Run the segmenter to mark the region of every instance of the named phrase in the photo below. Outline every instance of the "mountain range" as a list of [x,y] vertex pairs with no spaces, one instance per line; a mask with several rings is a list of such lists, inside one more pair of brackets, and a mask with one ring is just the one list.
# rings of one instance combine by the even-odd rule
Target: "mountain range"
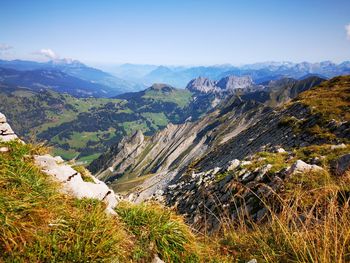
[[4,60],[0,60],[0,83],[37,90],[50,88],[59,92],[65,92],[74,96],[83,97],[111,97],[126,92],[140,90],[145,86],[124,80],[114,76],[101,70],[86,66],[80,62],[75,60],[60,59],[46,62],[41,62],[17,60],[8,61]]
[[272,80],[287,77],[298,79],[306,77],[311,74],[324,78],[329,78],[340,75],[345,75],[350,74],[350,63],[348,60],[338,64],[328,61],[324,61],[315,63],[305,62],[298,63],[288,62],[270,62],[250,64],[239,66],[235,66],[228,64],[208,66],[162,66],[148,65],[126,64],[110,68],[108,70],[117,76],[122,76],[123,78],[141,82],[147,84],[151,84],[157,82],[167,83],[176,87],[184,88],[190,80],[200,76],[216,80],[232,75],[239,76],[250,76],[254,82],[258,84]]

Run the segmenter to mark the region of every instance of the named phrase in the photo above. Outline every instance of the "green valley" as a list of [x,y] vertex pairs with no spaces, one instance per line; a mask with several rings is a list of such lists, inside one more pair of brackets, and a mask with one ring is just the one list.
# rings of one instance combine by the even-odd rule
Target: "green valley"
[[193,95],[190,91],[178,89],[162,84],[155,84],[151,87],[141,92],[128,93],[112,98],[77,98],[48,89],[37,92],[10,86],[1,85],[0,98],[1,102],[0,111],[6,114],[12,122],[14,128],[23,139],[39,142],[46,142],[51,146],[54,154],[59,155],[68,160],[75,159],[79,162],[88,163],[95,159],[111,145],[119,141],[123,137],[131,134],[140,129],[145,135],[151,135],[169,123],[182,123],[189,117],[193,115],[199,116],[209,108],[204,107],[194,107]]

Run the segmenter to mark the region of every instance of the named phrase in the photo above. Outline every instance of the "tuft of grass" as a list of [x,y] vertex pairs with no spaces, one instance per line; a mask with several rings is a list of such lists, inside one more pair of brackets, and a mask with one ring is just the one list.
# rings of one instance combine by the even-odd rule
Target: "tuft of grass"
[[79,173],[80,173],[81,177],[82,177],[83,181],[88,182],[95,183],[95,181],[93,179],[91,174],[84,166],[80,165],[76,165],[72,167],[75,170]]
[[158,254],[161,258],[167,262],[199,262],[199,256],[196,250],[196,241],[194,236],[183,221],[182,217],[176,215],[169,210],[156,204],[149,203],[145,204],[134,205],[124,202],[116,207],[116,211],[131,233],[137,237],[137,248],[134,252],[134,260],[150,261],[154,254]]
[[287,163],[288,155],[287,153],[281,153],[263,152],[259,152],[253,157],[255,157],[251,162],[253,163],[243,166],[247,169],[253,171],[257,168],[263,167],[263,166],[271,163],[272,167],[269,171],[269,173],[274,173],[279,171],[287,167],[291,160],[290,161],[289,159]]

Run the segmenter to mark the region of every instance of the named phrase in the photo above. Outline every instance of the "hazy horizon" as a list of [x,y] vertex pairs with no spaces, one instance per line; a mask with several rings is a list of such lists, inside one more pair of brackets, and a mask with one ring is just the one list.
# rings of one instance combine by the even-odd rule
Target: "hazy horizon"
[[320,0],[282,2],[277,0],[261,1],[254,0],[248,1],[197,1],[193,0],[183,1],[142,1],[138,0],[126,1],[21,1],[1,2],[0,17],[0,59],[17,59],[40,60],[51,58],[70,58],[94,65],[122,64],[126,63],[137,64],[170,65],[209,65],[224,64],[241,65],[267,61],[316,62],[330,60],[338,63],[342,61],[350,60],[350,2],[343,0],[330,1]]

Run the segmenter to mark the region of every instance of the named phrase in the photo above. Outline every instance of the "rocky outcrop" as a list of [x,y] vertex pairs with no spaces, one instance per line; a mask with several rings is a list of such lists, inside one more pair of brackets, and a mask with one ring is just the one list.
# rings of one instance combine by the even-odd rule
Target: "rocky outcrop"
[[59,157],[53,157],[49,154],[41,156],[34,156],[35,164],[40,167],[43,172],[51,176],[61,183],[63,192],[70,194],[80,199],[83,198],[88,198],[97,199],[102,201],[106,203],[106,212],[110,214],[115,214],[113,209],[118,204],[119,199],[109,187],[103,182],[93,177],[90,178],[94,181],[92,182],[85,182],[80,174],[69,165],[65,164],[63,160]]
[[[115,214],[114,209],[120,198],[103,182],[91,176],[92,182],[85,182],[80,173],[75,170],[69,165],[64,162],[62,158],[58,156],[54,157],[48,154],[42,156],[38,155],[34,156],[35,164],[45,173],[61,183],[62,188],[61,189],[64,193],[69,194],[77,198],[91,198],[100,200],[106,203],[106,212],[110,214]],[[0,141],[6,142],[18,139],[17,135],[12,130],[10,126],[6,121],[6,117],[0,112],[0,130],[1,128]],[[5,152],[7,147],[1,147],[2,151]]]
[[306,163],[301,160],[297,160],[286,172],[290,175],[298,173],[302,173],[315,172],[323,171],[325,170],[321,167],[313,164],[311,165]]
[[[211,151],[194,166],[201,171],[211,170],[217,166],[224,167],[233,159],[242,159],[250,155],[268,148],[272,148],[276,146],[281,146],[286,149],[297,147],[301,147],[316,144],[316,145],[328,143],[333,144],[346,140],[350,135],[350,122],[342,122],[324,121],[320,115],[313,114],[310,108],[300,103],[295,103],[283,108],[277,110],[267,111],[263,118],[251,125],[234,137],[229,140],[224,144],[220,145]],[[323,129],[335,136],[325,136],[321,133],[313,132],[312,128],[319,124],[323,125]]]
[[238,164],[235,168],[217,168],[209,170],[205,172],[193,173],[182,178],[168,187],[165,193],[167,205],[176,207],[177,210],[187,218],[187,221],[199,230],[217,230],[225,220],[236,220],[242,217],[248,216],[254,220],[258,221],[262,220],[268,214],[263,202],[277,191],[283,187],[283,181],[287,174],[283,171],[272,174],[268,173],[272,166],[268,165],[260,167],[254,170],[249,170],[245,168],[250,162],[234,160],[232,163]]
[[5,142],[13,140],[18,138],[16,134],[13,131],[11,127],[7,122],[7,120],[4,114],[0,113],[0,141],[5,141]]
[[[253,156],[246,160],[241,161],[236,159],[229,162],[229,166],[225,168],[216,167],[204,172],[193,172],[182,177],[168,186],[164,193],[166,205],[176,208],[178,212],[184,215],[189,223],[201,231],[210,231],[217,230],[227,222],[237,221],[246,219],[260,222],[266,219],[268,215],[267,203],[272,204],[278,200],[278,195],[285,189],[285,184],[289,178],[298,176],[300,172],[306,174],[314,172],[326,172],[323,168],[316,165],[308,164],[300,160],[296,160],[290,167],[286,166],[277,170],[273,170],[275,164],[269,164],[259,165],[255,168],[251,165],[262,160],[260,156]],[[293,158],[291,153],[282,153],[290,158]],[[159,196],[155,195],[153,198],[159,200]]]

